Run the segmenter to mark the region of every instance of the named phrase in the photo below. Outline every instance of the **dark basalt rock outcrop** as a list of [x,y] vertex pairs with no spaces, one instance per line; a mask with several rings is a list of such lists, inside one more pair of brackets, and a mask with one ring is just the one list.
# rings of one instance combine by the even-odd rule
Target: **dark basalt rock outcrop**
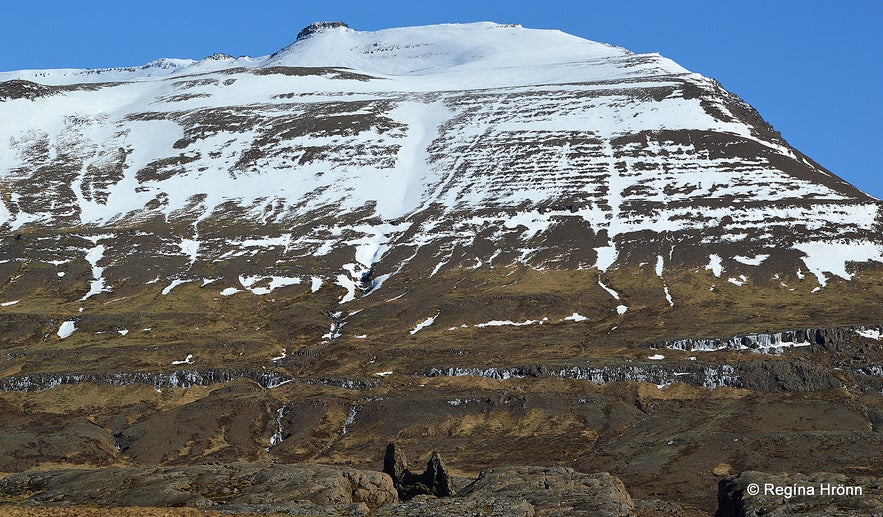
[[300,31],[296,37],[296,41],[301,40],[327,29],[339,27],[348,27],[347,23],[336,21],[327,21],[323,22],[316,22],[312,23]]
[[383,472],[391,477],[401,500],[407,500],[419,495],[430,495],[438,497],[448,497],[453,495],[454,491],[450,477],[438,451],[433,451],[425,469],[422,474],[415,474],[408,469],[406,457],[402,451],[396,447],[394,443],[389,443],[385,451]]
[[836,350],[857,339],[857,331],[873,330],[880,331],[882,327],[878,324],[869,326],[845,326],[825,327],[739,335],[728,338],[691,338],[663,341],[655,341],[648,343],[648,347],[675,349],[689,351],[704,351],[726,349],[747,349],[755,351],[769,351],[771,347],[785,343],[806,343],[819,346],[826,350]]
[[714,517],[781,516],[883,516],[883,479],[876,477],[852,477],[841,474],[828,473],[800,474],[774,474],[755,471],[748,471],[722,479],[718,485],[718,508]]
[[[8,81],[0,82],[0,102],[9,100],[20,99],[24,99],[33,100],[37,98],[55,94],[58,89],[53,87],[40,84],[29,81],[16,79]],[[21,240],[21,236],[17,235],[15,240]]]
[[196,386],[209,386],[244,379],[250,379],[264,388],[274,388],[289,382],[294,382],[299,384],[333,386],[353,390],[362,390],[374,387],[379,383],[377,379],[318,378],[296,379],[283,372],[270,370],[213,368],[201,370],[178,370],[166,373],[156,372],[118,372],[41,374],[22,376],[13,376],[0,378],[0,391],[31,392],[54,388],[63,385],[69,385],[87,382],[98,385],[111,386],[124,386],[138,383],[152,386],[158,389],[171,388],[190,388]]
[[599,367],[586,366],[554,367],[542,365],[502,368],[468,368],[460,367],[432,368],[422,372],[426,377],[449,376],[469,376],[503,380],[516,377],[555,377],[585,380],[598,384],[617,382],[648,382],[659,385],[665,385],[682,382],[711,388],[723,386],[763,391],[812,391],[842,387],[842,382],[827,368],[804,361],[757,361],[732,365],[728,364],[712,366],[700,363],[686,363],[605,366]]

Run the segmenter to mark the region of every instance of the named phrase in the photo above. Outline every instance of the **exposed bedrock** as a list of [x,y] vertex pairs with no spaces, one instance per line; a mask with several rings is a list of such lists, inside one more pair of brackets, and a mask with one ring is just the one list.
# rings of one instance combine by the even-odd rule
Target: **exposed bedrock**
[[722,479],[718,486],[718,507],[714,517],[749,517],[762,515],[775,517],[794,516],[820,517],[839,516],[883,516],[883,478],[867,476],[849,476],[831,473],[795,474],[776,474],[754,471],[748,471]]

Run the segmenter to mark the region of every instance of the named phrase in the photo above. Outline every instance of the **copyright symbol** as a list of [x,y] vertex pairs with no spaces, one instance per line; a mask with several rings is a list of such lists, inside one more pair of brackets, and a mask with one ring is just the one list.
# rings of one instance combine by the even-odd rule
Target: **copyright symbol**
[[760,489],[759,485],[755,483],[750,483],[746,488],[747,493],[752,496],[758,495],[760,491]]

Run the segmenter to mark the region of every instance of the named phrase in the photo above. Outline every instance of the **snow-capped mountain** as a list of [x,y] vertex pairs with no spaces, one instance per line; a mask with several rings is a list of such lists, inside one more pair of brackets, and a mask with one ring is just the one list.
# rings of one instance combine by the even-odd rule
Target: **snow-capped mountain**
[[[849,280],[857,269],[883,263],[882,205],[789,146],[752,108],[716,83],[656,54],[642,54],[553,31],[487,23],[415,27],[361,33],[337,22],[311,25],[289,46],[267,57],[212,56],[201,61],[164,59],[134,68],[3,72],[0,77],[0,226],[16,242],[0,250],[4,278],[46,276],[35,283],[7,280],[5,298],[27,297],[36,284],[56,290],[72,301],[121,290],[153,289],[165,295],[180,284],[199,281],[225,295],[247,289],[258,296],[291,285],[307,293],[333,287],[338,303],[346,303],[397,275],[427,278],[460,267],[526,266],[542,270],[607,271],[635,267],[663,280],[675,272],[694,270],[722,283],[788,284],[808,278],[816,291],[833,278]],[[65,271],[76,266],[87,272],[68,278]],[[676,303],[664,281],[666,303]]]
[[[0,72],[0,472],[0,505],[193,505],[226,511],[328,514],[517,514],[550,512],[709,515],[715,486],[721,486],[719,501],[744,500],[724,476],[740,471],[832,472],[818,479],[879,475],[880,428],[883,417],[883,206],[788,145],[751,107],[716,83],[655,54],[640,54],[556,32],[485,23],[358,32],[336,22],[307,26],[287,48],[265,57],[211,56],[203,60],[163,59],[135,68]],[[359,473],[354,467],[388,467],[387,474],[421,485],[445,468],[436,452],[421,477],[405,467],[404,450],[412,458],[442,450],[463,496],[476,492],[460,480],[483,471],[510,479],[523,495],[490,480],[491,499],[423,498],[373,511],[385,501],[419,493],[388,476]],[[875,504],[872,495],[835,498],[860,512]],[[576,472],[609,472],[623,479],[610,485]],[[382,500],[364,488],[371,478],[386,483]],[[855,486],[878,486],[866,476]]]

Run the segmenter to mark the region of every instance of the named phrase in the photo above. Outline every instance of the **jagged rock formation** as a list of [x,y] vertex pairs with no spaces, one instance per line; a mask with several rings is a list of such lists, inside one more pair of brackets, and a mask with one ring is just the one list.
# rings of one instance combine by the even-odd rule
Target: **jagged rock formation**
[[454,494],[454,490],[449,475],[438,451],[433,451],[422,474],[415,474],[408,469],[406,457],[403,452],[390,442],[385,450],[383,472],[391,477],[401,500],[408,500],[420,495],[429,495],[439,497],[448,497]]

